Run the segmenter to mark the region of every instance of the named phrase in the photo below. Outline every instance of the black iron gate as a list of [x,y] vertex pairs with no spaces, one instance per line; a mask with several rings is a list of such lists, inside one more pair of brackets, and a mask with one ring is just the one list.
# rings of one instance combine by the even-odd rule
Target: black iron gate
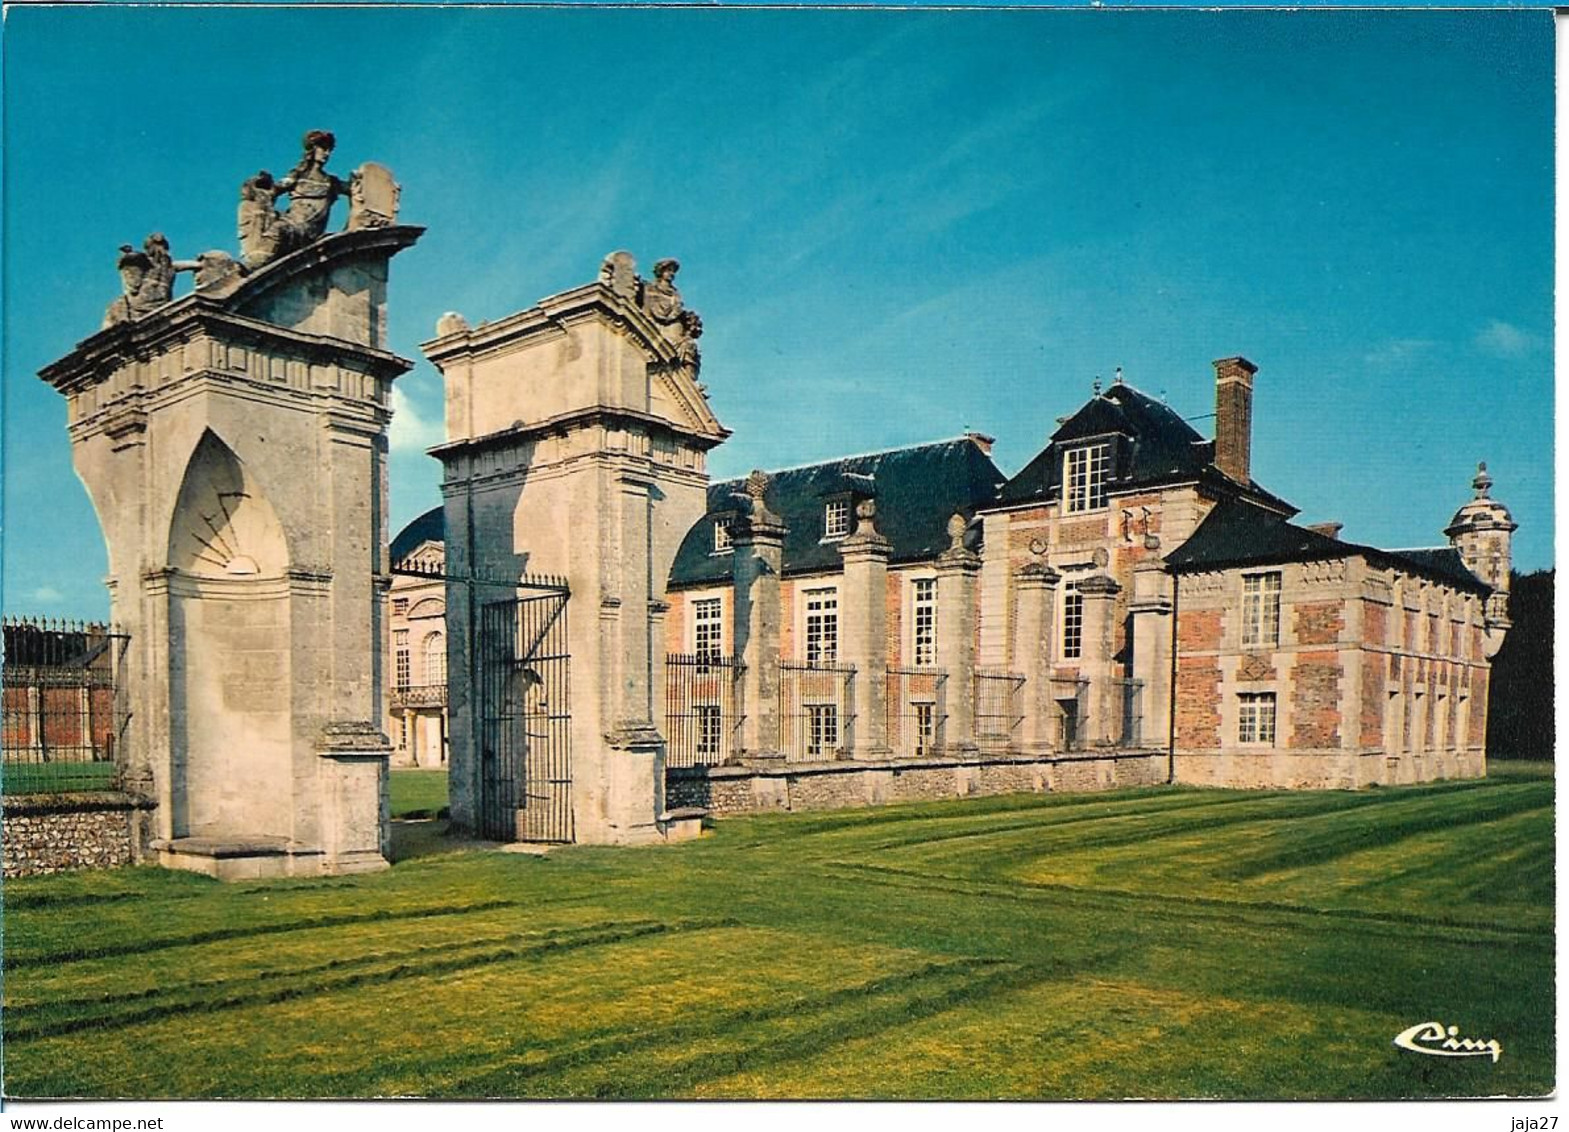
[[568,590],[563,580],[541,579],[525,583],[518,598],[482,605],[478,646],[478,710],[480,766],[479,826],[483,837],[506,841],[571,842],[574,835],[571,792],[570,705],[570,655],[567,620]]

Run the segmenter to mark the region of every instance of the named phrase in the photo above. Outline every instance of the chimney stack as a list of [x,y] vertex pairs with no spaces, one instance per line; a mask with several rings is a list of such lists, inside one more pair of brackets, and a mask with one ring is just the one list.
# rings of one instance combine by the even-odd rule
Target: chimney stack
[[1245,358],[1239,356],[1216,360],[1213,364],[1216,372],[1216,428],[1214,464],[1223,473],[1243,485],[1250,484],[1251,418],[1253,380],[1258,368]]

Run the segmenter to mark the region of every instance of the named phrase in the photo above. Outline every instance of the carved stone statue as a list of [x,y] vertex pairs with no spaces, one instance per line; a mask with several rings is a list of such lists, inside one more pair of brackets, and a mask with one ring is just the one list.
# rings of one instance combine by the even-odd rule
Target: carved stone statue
[[264,170],[241,184],[238,212],[238,231],[241,259],[247,268],[257,267],[278,256],[283,234],[274,205],[275,185],[270,173]]
[[146,238],[143,251],[137,252],[129,245],[122,245],[117,263],[124,294],[108,306],[103,326],[108,326],[140,317],[171,301],[175,276],[183,271],[197,271],[201,265],[194,261],[173,261],[167,239],[162,233],[154,232]]
[[132,304],[138,294],[148,266],[148,260],[145,254],[135,250],[131,244],[121,245],[117,267],[121,280],[123,293],[108,306],[102,326],[106,327],[126,321],[133,317]]
[[678,342],[686,335],[681,322],[683,307],[682,297],[673,280],[681,265],[676,259],[666,258],[656,262],[653,269],[655,279],[644,286],[643,307],[668,340]]
[[349,192],[350,186],[326,170],[325,166],[335,146],[335,136],[327,131],[311,130],[303,138],[304,155],[298,164],[272,187],[273,196],[289,195],[289,208],[278,218],[283,234],[284,254],[321,238],[326,229],[332,204],[341,196]]
[[684,310],[681,315],[681,324],[685,335],[677,344],[678,357],[682,366],[689,369],[694,378],[701,369],[701,354],[698,340],[703,332],[702,319],[696,311]]
[[634,257],[626,251],[615,251],[605,257],[600,270],[600,280],[615,294],[627,302],[640,303],[643,283],[636,270],[636,263]]

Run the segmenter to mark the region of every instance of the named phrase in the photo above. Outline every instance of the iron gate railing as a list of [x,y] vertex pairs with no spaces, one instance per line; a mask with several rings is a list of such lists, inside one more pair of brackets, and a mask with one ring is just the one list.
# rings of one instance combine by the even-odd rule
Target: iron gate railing
[[28,617],[6,617],[3,621],[4,663],[0,678],[0,773],[6,793],[75,791],[113,788],[117,783],[116,750],[128,718],[117,697],[117,678],[125,658],[130,636],[103,624]]
[[525,579],[520,596],[480,607],[478,707],[481,752],[479,822],[481,836],[506,841],[569,842],[573,840],[570,690],[570,654],[567,618],[569,592],[562,578]]
[[1124,747],[1136,748],[1142,745],[1142,726],[1143,720],[1142,697],[1144,683],[1141,679],[1116,679],[1121,698],[1121,726],[1120,745]]
[[814,762],[835,760],[853,749],[854,707],[853,684],[856,668],[852,665],[781,662],[779,669],[779,702],[780,748],[788,762]]
[[888,669],[887,699],[887,725],[889,746],[898,754],[911,757],[926,757],[943,749],[945,741],[947,672],[943,669],[895,666]]
[[746,668],[737,657],[683,654],[667,654],[666,659],[666,714],[665,718],[666,766],[677,767],[720,764],[730,759],[736,751],[736,738],[741,722],[739,685]]
[[1019,693],[1025,681],[1023,674],[1003,670],[977,669],[974,680],[974,716],[977,745],[983,750],[997,751],[1009,748],[1013,743],[1015,731],[1022,719]]

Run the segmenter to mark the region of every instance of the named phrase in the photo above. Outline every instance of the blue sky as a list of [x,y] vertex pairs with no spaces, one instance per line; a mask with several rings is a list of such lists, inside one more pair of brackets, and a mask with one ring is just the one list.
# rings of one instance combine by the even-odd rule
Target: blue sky
[[438,502],[441,385],[417,349],[444,310],[492,320],[592,278],[607,251],[681,258],[683,295],[705,318],[704,375],[717,414],[736,433],[711,460],[716,477],[983,430],[1011,474],[1117,365],[1131,383],[1195,417],[1213,412],[1213,358],[1242,353],[1258,364],[1253,473],[1312,520],[1341,519],[1348,539],[1393,547],[1436,544],[1482,458],[1517,520],[1516,563],[1527,570],[1552,565],[1552,24],[1550,12],[1166,12],[72,8],[10,9],[5,22],[4,601],[7,611],[102,616],[105,556],[94,513],[71,469],[62,400],[34,374],[94,330],[118,288],[114,249],[161,229],[179,258],[234,245],[237,186],[259,168],[286,171],[307,128],[333,129],[340,176],[367,159],[390,165],[403,185],[403,218],[429,232],[392,264],[392,347],[419,364],[400,382],[391,474],[394,528]]

